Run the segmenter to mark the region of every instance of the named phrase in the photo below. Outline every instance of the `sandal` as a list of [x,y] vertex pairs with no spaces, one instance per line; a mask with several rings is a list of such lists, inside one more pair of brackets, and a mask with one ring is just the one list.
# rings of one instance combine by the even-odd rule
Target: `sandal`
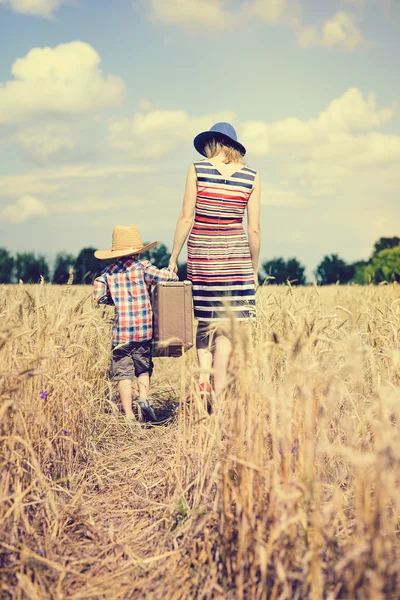
[[147,400],[139,400],[138,403],[138,407],[139,407],[145,421],[148,422],[157,422],[157,417],[155,413],[153,408]]
[[[213,395],[213,391],[211,385],[207,382],[203,382],[196,386],[196,390],[199,394],[202,400],[206,400],[207,404],[207,411],[210,415],[213,412],[212,407],[212,401],[211,399]],[[192,400],[190,394],[185,398],[188,403]]]

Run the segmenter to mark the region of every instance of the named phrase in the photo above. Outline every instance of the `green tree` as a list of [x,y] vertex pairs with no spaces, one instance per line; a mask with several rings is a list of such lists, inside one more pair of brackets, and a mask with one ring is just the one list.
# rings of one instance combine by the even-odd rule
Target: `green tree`
[[15,264],[15,273],[18,281],[20,279],[25,283],[36,283],[40,281],[41,275],[47,282],[49,279],[49,269],[46,258],[42,255],[36,256],[32,253],[20,253],[16,255]]
[[400,245],[400,238],[396,236],[388,238],[383,237],[378,240],[374,245],[374,248],[372,258],[377,255],[380,251],[393,248]]
[[400,282],[400,244],[398,246],[383,250],[382,250],[372,259],[371,263],[364,268],[364,283],[372,282],[373,283],[378,284],[384,281],[391,282]]
[[286,263],[287,275],[287,281],[289,281],[294,285],[304,285],[306,281],[305,274],[304,276],[305,268],[296,258],[291,258]]
[[286,261],[282,258],[276,258],[262,263],[262,271],[260,279],[264,281],[267,277],[271,277],[274,279],[269,280],[270,283],[283,284],[289,281],[294,285],[304,285],[305,281],[305,275],[304,277],[305,268],[296,258],[292,258]]
[[[161,243],[157,243],[155,247],[148,251],[142,253],[140,257],[143,260],[148,260],[158,268],[163,268],[168,266],[170,255],[170,253],[168,249],[165,245]],[[148,243],[146,241],[145,245]]]
[[14,263],[14,259],[6,249],[0,247],[0,283],[10,283],[12,280]]
[[112,260],[108,261],[99,260],[94,256],[95,248],[87,247],[81,250],[76,260],[74,267],[74,283],[79,284],[92,284],[94,280],[102,271],[106,266],[113,262]]
[[[159,268],[164,268],[168,266],[170,257],[170,252],[165,244],[161,243],[157,243],[155,247],[149,251],[144,252],[139,256],[143,260],[148,260],[154,265]],[[181,281],[187,279],[187,263],[178,264],[178,276]]]
[[366,283],[365,278],[365,268],[369,263],[371,261],[365,261],[361,260],[356,262],[351,265],[354,269],[354,275],[352,281],[354,283],[362,285]]
[[278,284],[286,282],[286,264],[283,258],[277,258],[264,262],[262,265],[261,279],[264,280],[268,277],[268,282]]
[[355,266],[348,264],[336,254],[332,254],[331,256],[325,256],[316,269],[315,274],[318,281],[323,285],[335,284],[338,280],[342,283],[347,283],[354,277],[355,271]]
[[73,255],[63,252],[57,254],[55,261],[53,277],[53,283],[58,284],[65,284],[68,282],[70,269],[73,268],[76,261],[76,259]]

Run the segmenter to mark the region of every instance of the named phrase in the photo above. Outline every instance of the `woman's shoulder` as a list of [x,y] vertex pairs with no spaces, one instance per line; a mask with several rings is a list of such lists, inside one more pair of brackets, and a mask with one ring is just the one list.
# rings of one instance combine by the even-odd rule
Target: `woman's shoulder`
[[203,175],[210,174],[213,167],[212,163],[207,159],[201,159],[196,161],[191,164],[189,170],[189,174],[190,174],[197,179],[198,177]]
[[257,171],[249,166],[249,165],[245,163],[242,168],[243,171],[252,175],[254,175],[254,178],[257,174]]
[[190,167],[190,168],[194,167],[195,168],[209,165],[211,163],[207,160],[209,159],[204,158],[204,159],[197,160],[192,163]]
[[239,178],[254,186],[257,179],[258,175],[257,171],[245,163],[234,175],[235,178]]

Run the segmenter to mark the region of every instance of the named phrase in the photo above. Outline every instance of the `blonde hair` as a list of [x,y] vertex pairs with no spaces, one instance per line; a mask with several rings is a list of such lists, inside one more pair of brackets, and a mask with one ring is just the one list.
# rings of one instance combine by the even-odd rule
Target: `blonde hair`
[[226,144],[223,139],[218,141],[214,138],[212,138],[207,141],[204,148],[204,151],[208,159],[215,157],[222,151],[225,153],[225,157],[224,164],[235,163],[244,163],[243,156],[240,151]]

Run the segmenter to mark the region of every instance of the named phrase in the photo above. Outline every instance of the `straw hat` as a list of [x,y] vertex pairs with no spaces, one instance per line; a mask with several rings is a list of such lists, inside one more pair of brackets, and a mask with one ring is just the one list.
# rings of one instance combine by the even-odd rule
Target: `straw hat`
[[112,246],[111,250],[98,250],[94,253],[95,257],[101,260],[124,257],[129,255],[138,254],[151,249],[156,245],[156,241],[144,246],[143,245],[138,227],[135,225],[126,226],[118,225],[113,229],[112,240]]

